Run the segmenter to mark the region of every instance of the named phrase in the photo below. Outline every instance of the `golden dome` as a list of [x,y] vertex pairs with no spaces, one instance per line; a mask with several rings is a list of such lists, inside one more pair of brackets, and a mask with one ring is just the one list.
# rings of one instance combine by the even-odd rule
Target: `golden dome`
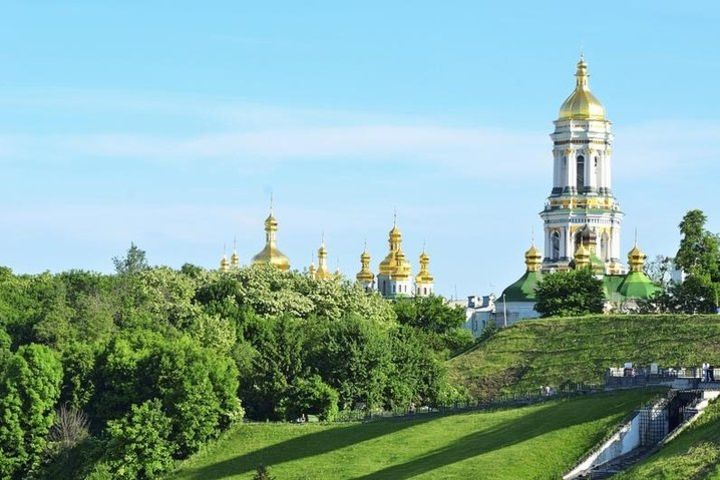
[[361,270],[357,273],[356,278],[358,282],[363,283],[371,283],[374,279],[374,275],[370,268],[371,257],[366,247],[360,256],[361,264]]
[[380,262],[379,267],[379,273],[382,275],[389,275],[393,273],[395,266],[395,252],[390,251],[386,257]]
[[229,269],[229,264],[226,255],[223,255],[220,262],[220,271],[223,272],[227,272]]
[[429,265],[430,259],[424,249],[420,256],[419,260],[420,266],[420,270],[418,274],[415,279],[416,284],[431,284],[434,282],[434,278],[431,274],[429,270]]
[[630,268],[630,272],[643,272],[645,263],[647,256],[638,248],[637,243],[630,251],[628,254],[628,261]]
[[288,271],[290,268],[290,260],[277,248],[276,235],[278,223],[271,212],[265,221],[266,243],[262,251],[255,255],[252,260],[252,265],[258,265],[263,264],[270,265],[282,271]]
[[560,109],[559,116],[559,120],[605,120],[605,110],[601,103],[591,92],[589,88],[588,81],[587,65],[582,55],[577,65],[576,78],[577,76],[575,91],[565,100]]
[[532,244],[530,248],[525,253],[525,263],[527,267],[527,271],[532,272],[536,272],[540,270],[541,264],[542,256],[539,250]]

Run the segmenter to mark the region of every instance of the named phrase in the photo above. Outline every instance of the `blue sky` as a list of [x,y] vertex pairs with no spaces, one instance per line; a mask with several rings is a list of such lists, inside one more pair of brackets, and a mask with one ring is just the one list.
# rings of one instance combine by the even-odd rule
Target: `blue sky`
[[560,104],[573,88],[576,57],[583,48],[590,69],[592,89],[605,105],[616,134],[613,169],[615,194],[626,214],[622,248],[629,250],[637,227],[641,245],[650,256],[675,253],[679,239],[676,227],[686,209],[701,208],[710,216],[710,229],[720,232],[720,206],[716,194],[720,168],[719,29],[720,9],[715,2],[688,2],[665,6],[660,2],[352,2],[25,2],[4,2],[0,38],[0,230],[0,262],[21,273],[73,268],[112,271],[111,257],[123,252],[132,240],[148,251],[150,262],[178,267],[186,261],[214,268],[224,248],[236,239],[244,263],[261,248],[269,191],[275,192],[280,245],[297,268],[306,266],[324,231],[332,265],[354,276],[365,239],[376,263],[384,256],[394,208],[405,237],[405,251],[415,262],[425,242],[439,291],[447,295],[498,292],[523,272],[522,254],[530,242],[531,230],[540,231],[539,213],[552,185],[550,132]]

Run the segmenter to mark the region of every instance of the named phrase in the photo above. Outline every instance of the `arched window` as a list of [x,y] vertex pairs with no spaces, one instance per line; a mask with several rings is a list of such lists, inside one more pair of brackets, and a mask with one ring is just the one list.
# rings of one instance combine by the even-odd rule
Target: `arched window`
[[551,243],[552,249],[551,256],[553,260],[558,260],[560,256],[560,233],[556,231],[552,233],[551,239]]
[[578,192],[583,192],[585,185],[585,158],[581,155],[577,157],[576,168],[576,184]]

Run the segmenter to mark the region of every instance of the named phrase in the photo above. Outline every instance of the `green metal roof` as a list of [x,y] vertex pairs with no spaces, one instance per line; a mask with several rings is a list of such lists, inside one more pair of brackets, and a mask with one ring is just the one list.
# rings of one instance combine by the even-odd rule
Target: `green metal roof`
[[536,285],[541,279],[543,275],[539,272],[534,272],[526,271],[523,276],[504,290],[502,294],[507,302],[536,302],[535,289]]
[[627,298],[646,299],[652,297],[652,295],[661,290],[659,286],[655,285],[644,272],[630,272],[625,278],[619,288],[619,293]]

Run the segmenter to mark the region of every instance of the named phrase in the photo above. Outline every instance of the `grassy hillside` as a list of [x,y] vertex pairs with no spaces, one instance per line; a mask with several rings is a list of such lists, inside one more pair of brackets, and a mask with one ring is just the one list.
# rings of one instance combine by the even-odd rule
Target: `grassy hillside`
[[715,402],[693,425],[665,447],[642,463],[625,473],[614,478],[621,480],[636,480],[652,478],[682,479],[720,479],[720,402]]
[[720,315],[601,315],[575,318],[562,318],[525,321],[498,332],[471,350],[451,360],[449,364],[451,379],[457,384],[466,386],[472,395],[479,397],[491,396],[500,392],[533,391],[542,385],[560,386],[564,381],[591,383],[601,382],[605,367],[621,365],[625,360],[643,364],[657,362],[662,366],[695,366],[707,361],[720,365]]
[[251,479],[256,465],[263,463],[270,466],[272,475],[281,480],[295,480],[311,478],[379,480],[480,478],[487,479],[534,479],[557,478],[631,411],[649,398],[652,393],[647,391],[633,391],[610,395],[602,395],[545,403],[523,408],[445,416],[419,416],[412,420],[397,419],[365,423],[339,424],[251,424],[239,426],[206,451],[183,463],[178,471],[167,478],[175,480]]

